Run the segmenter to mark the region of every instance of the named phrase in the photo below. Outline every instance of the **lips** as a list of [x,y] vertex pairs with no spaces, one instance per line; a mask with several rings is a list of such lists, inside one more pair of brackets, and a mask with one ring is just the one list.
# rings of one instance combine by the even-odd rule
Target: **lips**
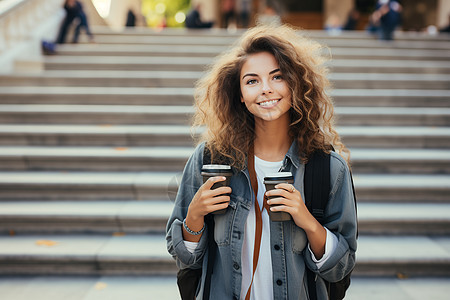
[[267,100],[259,103],[257,104],[263,107],[271,107],[277,104],[279,100],[280,99],[276,99],[272,100]]

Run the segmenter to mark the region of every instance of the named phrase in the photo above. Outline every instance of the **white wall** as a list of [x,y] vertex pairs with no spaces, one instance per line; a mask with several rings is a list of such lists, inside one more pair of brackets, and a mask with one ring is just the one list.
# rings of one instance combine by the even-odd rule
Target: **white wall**
[[438,0],[437,15],[437,26],[439,27],[443,27],[447,25],[448,25],[449,21],[450,9],[450,0]]

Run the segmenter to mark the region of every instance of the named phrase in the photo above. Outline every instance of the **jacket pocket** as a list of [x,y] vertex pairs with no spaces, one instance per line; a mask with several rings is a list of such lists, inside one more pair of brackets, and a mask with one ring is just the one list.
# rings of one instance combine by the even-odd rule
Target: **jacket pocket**
[[237,203],[238,201],[236,196],[232,195],[230,197],[230,203],[225,213],[221,214],[214,215],[214,239],[218,246],[225,246],[230,244],[232,230],[234,222],[236,211]]
[[305,248],[307,244],[307,237],[305,231],[301,228],[297,226],[296,226],[294,222],[291,222],[291,235],[292,247],[292,251],[297,254],[302,254],[302,253]]

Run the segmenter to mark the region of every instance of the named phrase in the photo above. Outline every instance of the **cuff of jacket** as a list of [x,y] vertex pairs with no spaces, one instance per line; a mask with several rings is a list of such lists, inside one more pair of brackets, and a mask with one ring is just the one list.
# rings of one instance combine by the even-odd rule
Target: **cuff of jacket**
[[172,225],[172,237],[174,249],[176,253],[178,267],[182,269],[187,268],[201,268],[203,256],[204,256],[207,245],[207,234],[208,228],[206,228],[201,237],[197,247],[192,254],[186,247],[184,243],[183,234],[183,225],[181,220],[175,220]]
[[342,235],[337,234],[338,242],[336,249],[323,265],[319,269],[309,253],[305,257],[307,267],[324,279],[331,282],[335,282],[340,280],[352,270],[355,264],[355,253],[349,249],[349,246],[346,240]]

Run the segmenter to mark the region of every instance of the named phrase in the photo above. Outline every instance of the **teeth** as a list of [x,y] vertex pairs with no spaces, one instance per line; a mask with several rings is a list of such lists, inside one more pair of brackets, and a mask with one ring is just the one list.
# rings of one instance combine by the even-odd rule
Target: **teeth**
[[271,106],[278,102],[278,100],[269,100],[271,101],[267,101],[259,103],[260,106],[267,107]]

